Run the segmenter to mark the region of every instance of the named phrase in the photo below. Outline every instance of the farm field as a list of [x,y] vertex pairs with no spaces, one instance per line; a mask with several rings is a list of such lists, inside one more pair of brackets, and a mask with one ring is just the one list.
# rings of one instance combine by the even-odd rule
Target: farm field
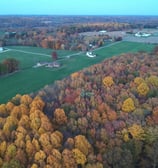
[[[38,61],[44,62],[52,60],[51,55],[52,49],[47,49],[32,47],[17,46],[7,47],[9,50],[5,52],[0,53],[0,61],[6,58],[15,58],[20,61],[20,71],[10,75],[6,76],[0,77],[0,92],[1,94],[0,99],[0,103],[5,103],[10,99],[17,94],[24,94],[34,92],[38,90],[46,85],[53,83],[55,80],[59,80],[69,75],[74,72],[82,69],[91,65],[98,63],[107,58],[118,55],[124,53],[130,52],[145,51],[149,52],[153,49],[155,45],[131,42],[118,42],[120,43],[115,43],[111,45],[100,48],[94,51],[98,56],[93,58],[86,57],[86,54],[73,51],[57,51],[58,56],[60,63],[63,65],[57,69],[48,68],[44,67],[32,68]],[[68,55],[71,58],[67,58]]]

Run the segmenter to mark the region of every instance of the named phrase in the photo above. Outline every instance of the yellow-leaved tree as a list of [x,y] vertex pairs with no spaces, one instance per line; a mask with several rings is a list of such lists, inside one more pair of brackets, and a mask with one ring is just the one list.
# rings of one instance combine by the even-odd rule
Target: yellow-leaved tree
[[139,77],[136,77],[134,80],[134,82],[137,86],[140,85],[140,84],[145,82],[143,78]]
[[158,87],[158,77],[154,75],[152,75],[148,78],[147,79],[147,83],[148,83],[156,87]]
[[45,105],[44,101],[39,97],[35,97],[30,105],[30,108],[37,109],[41,110],[42,111]]
[[62,160],[61,153],[56,149],[52,149],[52,150],[51,154],[47,157],[47,164],[50,165],[55,168],[62,168],[62,164],[61,166],[62,162]]
[[57,108],[54,113],[54,119],[57,124],[62,125],[66,123],[67,123],[67,116],[65,114],[64,110],[59,108]]
[[52,149],[52,145],[50,141],[50,134],[48,133],[45,133],[41,134],[41,135],[39,139],[39,141],[42,147],[43,151],[47,154],[49,154]]
[[79,149],[76,148],[72,150],[73,154],[77,164],[85,165],[83,164],[85,164],[87,160],[86,157]]
[[38,165],[34,163],[35,164],[32,164],[31,168],[38,168]]
[[132,126],[128,128],[128,132],[132,135],[133,139],[139,140],[143,140],[144,139],[144,135],[145,135],[144,131],[141,125],[135,124],[132,125]]
[[27,149],[25,149],[29,160],[32,160],[32,158],[34,155],[36,151],[34,146],[32,142],[29,140],[27,140],[26,143],[26,147],[25,148]]
[[16,130],[18,123],[17,117],[16,119],[14,116],[8,116],[5,123],[3,127],[3,131],[7,138],[8,136],[8,139],[10,135],[13,130]]
[[91,153],[92,151],[92,147],[90,143],[89,143],[85,137],[86,136],[80,135],[79,135],[74,138],[75,148],[80,150],[86,157],[90,151]]
[[7,148],[7,143],[8,142],[4,141],[0,143],[0,157],[2,157],[3,158]]
[[142,83],[139,85],[138,84],[137,91],[139,94],[139,95],[144,96],[146,96],[149,91],[149,89],[148,85],[144,82]]
[[134,102],[132,98],[128,98],[123,102],[122,109],[124,112],[132,112],[135,108]]
[[15,157],[15,156],[17,149],[15,145],[13,144],[9,144],[11,145],[8,145],[5,155],[5,159],[8,160],[10,160]]
[[143,140],[145,136],[145,132],[141,125],[135,124],[133,124],[133,125],[126,129],[125,128],[121,131],[122,137],[123,135],[123,140],[126,142],[130,140],[130,139]]
[[35,162],[39,163],[41,166],[44,161],[46,157],[46,153],[45,155],[44,151],[40,150],[37,152],[36,151],[34,158]]
[[61,132],[57,131],[53,132],[50,136],[50,140],[53,147],[53,148],[57,148],[57,149],[61,147],[62,146],[63,136]]
[[74,155],[72,151],[67,149],[64,149],[62,153],[62,157],[63,165],[61,165],[65,168],[77,168],[77,165],[75,160]]
[[27,95],[23,95],[20,100],[21,105],[22,104],[26,104],[25,105],[29,106],[32,101],[32,99],[29,95],[25,94]]
[[9,115],[7,111],[6,105],[4,104],[0,104],[0,117],[5,117]]
[[110,76],[106,76],[105,78],[104,76],[103,83],[106,87],[109,87],[113,85],[114,83],[113,78]]

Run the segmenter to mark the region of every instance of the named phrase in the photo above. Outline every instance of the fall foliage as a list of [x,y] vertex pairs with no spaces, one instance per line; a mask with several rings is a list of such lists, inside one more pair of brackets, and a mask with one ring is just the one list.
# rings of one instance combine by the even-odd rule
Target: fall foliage
[[13,58],[8,58],[4,60],[3,60],[2,64],[0,61],[0,76],[3,75],[10,73],[12,73],[18,70],[19,68],[19,61]]
[[110,76],[108,76],[103,79],[103,84],[107,87],[109,87],[113,85],[114,83],[113,78]]
[[130,98],[127,99],[123,102],[122,109],[124,112],[130,112],[134,110],[135,108],[134,101]]
[[142,84],[138,85],[137,90],[140,95],[145,96],[147,96],[145,95],[149,92],[149,88],[147,84],[145,83],[140,83]]
[[65,113],[63,109],[56,109],[54,113],[54,118],[56,123],[60,125],[66,123],[67,121],[67,115],[66,117]]
[[53,167],[60,168],[101,168],[105,167],[109,168],[114,167],[153,167],[153,164],[157,166],[158,120],[158,100],[157,91],[158,87],[157,83],[158,75],[158,61],[156,55],[144,53],[137,53],[133,54],[129,53],[108,59],[100,63],[84,69],[82,71],[76,72],[60,81],[56,81],[53,85],[48,86],[36,93],[29,95],[17,95],[5,104],[0,104],[0,167],[35,168],[49,168]]

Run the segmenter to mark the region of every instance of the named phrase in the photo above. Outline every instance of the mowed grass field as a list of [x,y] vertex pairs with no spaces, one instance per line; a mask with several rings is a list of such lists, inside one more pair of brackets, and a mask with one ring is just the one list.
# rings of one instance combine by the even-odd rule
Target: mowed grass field
[[[150,52],[156,45],[139,43],[129,42],[119,42],[94,51],[98,56],[94,58],[87,57],[85,53],[80,53],[73,51],[66,51],[64,50],[60,51],[56,51],[58,55],[59,60],[62,65],[61,67],[56,69],[43,67],[33,68],[33,66],[39,61],[43,62],[52,61],[51,55],[52,51],[51,49],[46,49],[34,47],[30,47],[18,46],[7,47],[9,50],[0,54],[0,62],[7,58],[15,58],[20,61],[20,69],[18,72],[5,76],[0,77],[0,104],[8,101],[14,96],[19,93],[20,94],[28,94],[37,91],[46,85],[52,84],[55,80],[59,80],[69,75],[74,72],[78,71],[84,68],[100,62],[103,60],[113,56],[116,56],[120,54],[130,52],[145,51]],[[70,55],[70,59],[66,57]]]

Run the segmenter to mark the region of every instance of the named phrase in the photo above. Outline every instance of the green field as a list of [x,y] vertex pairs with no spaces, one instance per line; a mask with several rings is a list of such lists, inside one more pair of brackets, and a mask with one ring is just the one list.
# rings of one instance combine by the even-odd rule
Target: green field
[[[53,83],[55,80],[59,80],[69,75],[74,72],[99,62],[107,58],[128,52],[146,51],[150,52],[154,47],[154,45],[150,44],[137,43],[129,42],[121,42],[111,45],[104,47],[106,48],[101,48],[95,51],[98,56],[94,58],[90,58],[86,57],[85,53],[78,55],[74,55],[69,58],[64,57],[76,53],[76,54],[79,52],[69,51],[57,51],[58,57],[62,65],[59,69],[54,69],[42,67],[36,68],[31,67],[39,61],[51,61],[51,54],[52,50],[34,47],[30,47],[18,46],[8,47],[10,50],[0,54],[0,61],[6,58],[15,58],[20,61],[20,71],[10,75],[0,77],[0,103],[4,103],[6,102],[18,93],[23,94],[34,92],[45,86],[45,85]],[[47,55],[41,55],[45,53]]]

